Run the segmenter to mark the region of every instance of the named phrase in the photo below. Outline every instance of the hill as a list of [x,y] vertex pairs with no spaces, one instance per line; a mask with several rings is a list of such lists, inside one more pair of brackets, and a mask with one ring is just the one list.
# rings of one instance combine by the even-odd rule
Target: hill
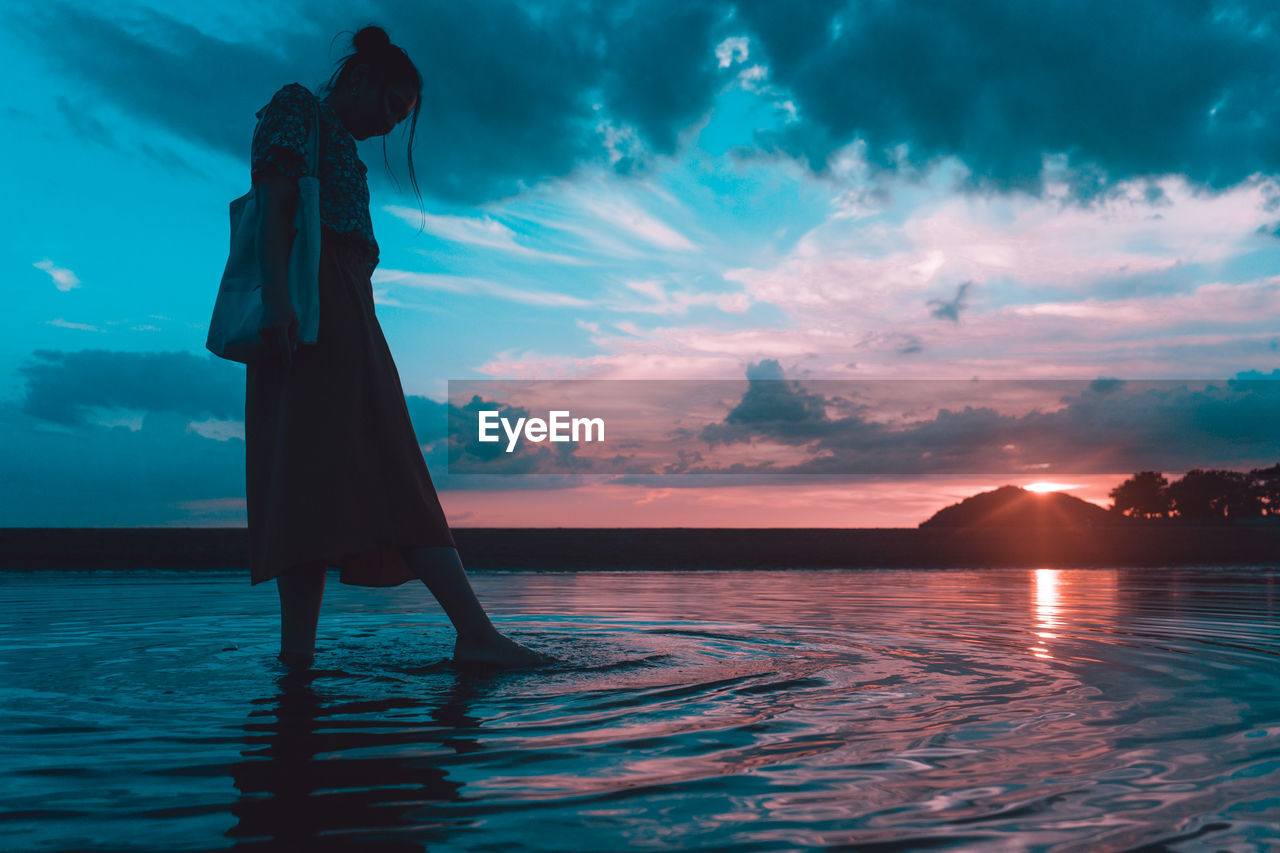
[[918,526],[925,528],[1017,527],[1056,528],[1088,528],[1117,525],[1127,521],[1092,503],[1062,492],[1038,493],[1010,485],[975,495],[941,510]]

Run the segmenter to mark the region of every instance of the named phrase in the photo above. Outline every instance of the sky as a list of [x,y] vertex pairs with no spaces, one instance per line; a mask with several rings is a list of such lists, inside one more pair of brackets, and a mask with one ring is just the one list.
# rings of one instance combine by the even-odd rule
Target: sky
[[[400,373],[410,413],[451,524],[462,526],[913,526],[950,502],[1002,484],[1054,481],[1099,504],[1123,477],[1150,464],[1173,476],[1193,467],[1258,467],[1280,461],[1268,428],[1280,413],[1280,309],[1280,18],[1271,3],[1134,0],[1130,2],[696,2],[555,2],[175,3],[13,3],[0,44],[21,79],[0,104],[0,151],[9,167],[0,221],[7,307],[0,321],[0,526],[191,526],[244,524],[244,367],[210,355],[203,343],[228,244],[227,203],[248,189],[248,149],[256,112],[286,82],[319,88],[362,25],[377,23],[414,59],[426,81],[413,156],[422,202],[412,193],[406,165],[407,128],[362,144],[381,259],[373,280],[377,314]],[[743,391],[689,427],[689,454],[749,446],[757,461],[776,452],[775,477],[451,475],[445,425],[462,413],[451,380],[732,380]],[[920,398],[908,428],[868,433],[866,411],[833,411],[805,382],[876,382],[886,406],[897,383],[944,382],[946,405]],[[857,442],[870,433],[890,451],[952,455],[946,468],[904,464],[854,473],[813,463],[882,446]],[[990,382],[1073,381],[1033,406],[992,392]],[[980,448],[1007,447],[1013,432],[1038,448],[1022,467],[997,468]]]

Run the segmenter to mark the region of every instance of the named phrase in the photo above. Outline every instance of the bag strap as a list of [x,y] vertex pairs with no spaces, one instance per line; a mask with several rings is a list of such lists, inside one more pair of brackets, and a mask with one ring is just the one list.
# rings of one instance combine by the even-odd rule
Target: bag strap
[[319,99],[313,96],[314,104],[314,119],[312,131],[309,141],[309,157],[308,161],[309,169],[309,175],[318,179],[318,155],[320,124],[319,109]]

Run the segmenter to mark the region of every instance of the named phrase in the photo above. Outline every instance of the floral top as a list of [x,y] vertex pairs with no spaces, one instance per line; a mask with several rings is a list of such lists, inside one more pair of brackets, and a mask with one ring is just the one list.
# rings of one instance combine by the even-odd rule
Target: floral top
[[282,87],[256,115],[261,119],[251,150],[251,173],[254,180],[267,173],[295,179],[308,173],[307,141],[318,104],[320,129],[318,153],[319,201],[321,225],[343,237],[352,238],[365,250],[367,271],[371,275],[378,263],[379,249],[373,234],[369,208],[370,197],[366,179],[367,168],[358,157],[355,140],[342,124],[330,105],[299,84],[293,83]]

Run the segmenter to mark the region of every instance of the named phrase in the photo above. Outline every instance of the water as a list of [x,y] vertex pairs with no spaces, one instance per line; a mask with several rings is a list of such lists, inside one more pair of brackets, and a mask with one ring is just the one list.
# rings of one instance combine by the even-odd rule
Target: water
[[452,631],[422,585],[375,590],[328,584],[313,677],[287,677],[275,661],[278,612],[273,586],[250,588],[241,573],[0,573],[0,823],[6,849],[583,850],[653,849],[766,851],[823,848],[870,850],[1262,850],[1280,842],[1280,697],[1277,570],[1055,570],[474,574],[473,583],[503,630],[564,660],[550,669],[483,676],[460,674],[446,664]]

